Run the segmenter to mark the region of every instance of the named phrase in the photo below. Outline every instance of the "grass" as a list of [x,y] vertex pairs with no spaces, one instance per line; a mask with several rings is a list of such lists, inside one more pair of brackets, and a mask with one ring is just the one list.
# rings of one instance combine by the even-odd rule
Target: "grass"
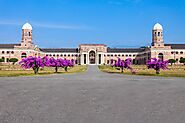
[[[157,75],[155,70],[151,69],[147,69],[147,67],[143,65],[134,65],[132,66],[136,72],[135,76],[136,75],[151,76],[156,76],[171,77],[185,77],[185,66],[169,66],[169,70],[161,70],[160,74]],[[124,70],[124,73],[122,73],[120,72],[122,71],[115,68],[110,67],[112,66],[104,65],[100,65],[99,68],[101,71],[111,73],[126,74],[130,75],[132,74],[130,70]]]
[[[5,77],[20,76],[35,76],[34,72],[32,71],[34,70],[24,70],[19,66],[0,66],[0,77]],[[87,66],[83,65],[80,65],[76,66],[73,67],[69,68],[68,69],[67,73],[66,70],[65,72],[63,68],[59,68],[58,71],[58,73],[55,73],[55,68],[47,68],[41,69],[39,70],[39,74],[35,75],[37,76],[42,75],[57,74],[67,74],[78,73],[85,72],[87,70]]]

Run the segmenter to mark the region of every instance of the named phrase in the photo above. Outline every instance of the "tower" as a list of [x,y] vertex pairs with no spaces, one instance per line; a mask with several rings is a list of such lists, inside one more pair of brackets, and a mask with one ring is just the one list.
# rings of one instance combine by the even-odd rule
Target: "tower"
[[163,34],[163,29],[162,25],[161,25],[158,23],[154,25],[152,32],[152,46],[157,47],[164,47]]
[[32,26],[28,23],[27,23],[23,25],[22,30],[22,44],[21,42],[22,46],[27,47],[33,46],[32,45]]

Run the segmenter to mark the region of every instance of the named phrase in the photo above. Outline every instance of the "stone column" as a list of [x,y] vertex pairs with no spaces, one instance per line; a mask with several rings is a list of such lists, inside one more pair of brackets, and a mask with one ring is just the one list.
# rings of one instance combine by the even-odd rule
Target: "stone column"
[[85,54],[88,56],[86,56],[87,60],[86,58],[87,65],[89,65],[89,53]]
[[85,55],[81,54],[80,61],[81,63],[79,64],[83,65],[84,63],[84,56]]

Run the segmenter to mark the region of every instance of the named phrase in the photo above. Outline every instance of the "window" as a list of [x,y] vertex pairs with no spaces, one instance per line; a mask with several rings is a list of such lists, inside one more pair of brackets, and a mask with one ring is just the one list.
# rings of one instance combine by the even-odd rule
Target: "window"
[[66,54],[64,54],[64,57],[66,57]]
[[110,56],[113,57],[113,55]]
[[163,53],[159,53],[158,56],[158,58],[162,60],[162,62],[164,58]]
[[136,55],[133,55],[134,58]]
[[59,54],[57,54],[57,57],[59,57]]
[[72,57],[74,57],[74,54],[72,54]]
[[181,54],[183,54],[182,50],[180,53]]
[[63,54],[59,55],[62,57],[63,57]]
[[14,51],[10,52],[13,54],[14,54]]
[[53,54],[50,54],[50,58],[52,55]]
[[157,36],[157,32],[155,32],[155,36]]
[[45,55],[48,56],[48,54]]
[[118,54],[118,58],[119,57],[122,55]]
[[109,53],[107,56],[110,57]]
[[158,36],[160,36],[160,32],[158,32]]
[[124,57],[124,54],[122,54],[122,57]]
[[107,64],[109,64],[109,60],[107,60]]
[[55,54],[52,55],[55,57]]
[[21,58],[26,58],[27,56],[27,54],[26,53],[22,53],[21,56]]
[[178,51],[175,53],[178,54]]
[[2,55],[3,54],[6,52],[2,51]]
[[68,57],[70,57],[70,54],[68,54]]
[[125,56],[128,57],[128,55]]
[[172,55],[174,52],[171,52]]
[[132,55],[129,55],[130,58]]
[[9,54],[9,51],[7,51],[7,54]]
[[115,56],[116,57],[117,57],[116,53]]

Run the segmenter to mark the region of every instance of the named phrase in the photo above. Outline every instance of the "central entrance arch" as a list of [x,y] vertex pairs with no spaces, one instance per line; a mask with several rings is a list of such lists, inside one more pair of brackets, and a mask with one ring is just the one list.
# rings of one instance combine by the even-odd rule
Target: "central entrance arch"
[[96,54],[95,56],[95,51],[90,51],[89,54],[89,60],[90,64],[95,64],[96,62],[96,56],[95,58]]

